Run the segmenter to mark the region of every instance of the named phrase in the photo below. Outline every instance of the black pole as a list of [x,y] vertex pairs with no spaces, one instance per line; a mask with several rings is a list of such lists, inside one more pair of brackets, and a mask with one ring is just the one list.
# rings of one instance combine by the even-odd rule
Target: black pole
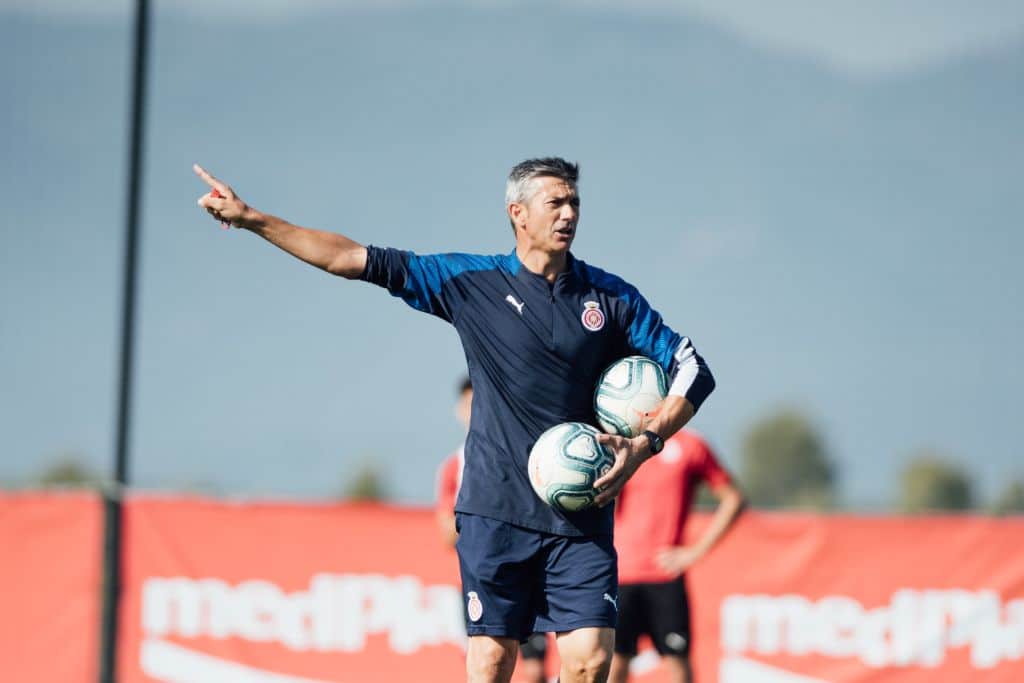
[[115,683],[119,601],[121,590],[121,564],[122,492],[128,481],[128,472],[134,341],[139,212],[142,183],[149,9],[147,0],[136,0],[130,122],[130,132],[126,211],[119,391],[118,400],[116,450],[113,486],[104,494],[104,532],[103,585],[101,619],[100,683]]

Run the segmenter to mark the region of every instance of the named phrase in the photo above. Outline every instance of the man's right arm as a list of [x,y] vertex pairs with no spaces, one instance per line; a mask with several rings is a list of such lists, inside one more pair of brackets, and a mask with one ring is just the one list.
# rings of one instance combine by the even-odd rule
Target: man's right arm
[[367,260],[366,247],[340,234],[300,227],[275,216],[258,211],[239,198],[229,186],[195,165],[194,170],[216,193],[206,193],[197,203],[216,219],[253,232],[290,254],[329,273],[350,279],[356,279],[364,272]]
[[364,246],[340,234],[300,227],[274,216],[250,209],[250,217],[238,225],[262,237],[276,246],[298,258],[329,273],[350,279],[356,279],[364,272],[367,259],[367,251]]

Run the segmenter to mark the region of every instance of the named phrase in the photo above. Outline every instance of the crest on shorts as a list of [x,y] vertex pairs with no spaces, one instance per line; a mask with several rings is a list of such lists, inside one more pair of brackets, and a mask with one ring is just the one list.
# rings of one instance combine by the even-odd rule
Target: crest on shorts
[[581,316],[581,320],[584,327],[590,331],[597,331],[603,328],[605,321],[605,316],[603,312],[600,308],[600,304],[596,301],[586,301],[584,304],[584,309]]
[[478,621],[482,617],[483,607],[481,602],[476,592],[471,591],[467,593],[467,612],[470,620],[474,622]]

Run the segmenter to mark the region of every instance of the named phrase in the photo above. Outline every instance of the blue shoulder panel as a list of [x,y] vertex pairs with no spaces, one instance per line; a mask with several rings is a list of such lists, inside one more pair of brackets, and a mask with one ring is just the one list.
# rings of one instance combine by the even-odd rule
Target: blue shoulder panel
[[655,361],[671,376],[675,369],[675,353],[683,338],[665,324],[660,314],[651,307],[646,300],[635,287],[617,276],[582,262],[577,262],[582,266],[586,278],[595,286],[622,300],[627,304],[629,313],[626,321],[628,342],[635,352],[648,357]]
[[367,246],[367,264],[361,279],[386,288],[393,296],[400,297],[413,308],[442,318],[450,322],[454,318],[453,302],[446,300],[444,289],[445,283],[465,272],[495,269],[501,262],[501,257],[456,253],[421,256],[409,251]]

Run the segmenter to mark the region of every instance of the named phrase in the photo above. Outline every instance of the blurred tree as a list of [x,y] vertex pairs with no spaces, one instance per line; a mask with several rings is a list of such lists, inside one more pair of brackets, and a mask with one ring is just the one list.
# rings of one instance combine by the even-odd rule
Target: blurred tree
[[43,487],[93,487],[97,488],[102,484],[102,479],[76,457],[72,455],[64,455],[43,470],[33,483]]
[[922,451],[913,457],[903,472],[901,479],[901,493],[900,508],[905,513],[917,513],[931,511],[950,511],[971,509],[973,505],[972,486],[967,474],[957,467],[949,463],[947,459],[933,452]]
[[1024,514],[1024,482],[1018,480],[1010,482],[1003,490],[997,498],[993,506],[993,512],[996,514]]
[[756,506],[825,509],[832,507],[834,500],[834,468],[826,453],[823,441],[808,419],[800,413],[790,410],[768,417],[755,424],[747,435],[743,443],[740,481],[752,504]]
[[354,469],[342,492],[342,499],[358,501],[386,501],[389,497],[385,481],[385,477],[378,466],[371,462],[365,462]]

